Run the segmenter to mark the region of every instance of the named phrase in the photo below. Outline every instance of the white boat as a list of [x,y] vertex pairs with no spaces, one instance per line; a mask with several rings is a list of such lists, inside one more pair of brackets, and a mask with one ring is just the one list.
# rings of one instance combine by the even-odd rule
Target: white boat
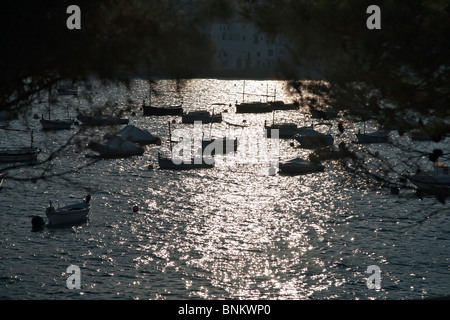
[[4,148],[0,149],[0,162],[27,162],[36,161],[37,159],[37,154],[39,153],[39,149],[38,149],[34,147],[25,147],[21,148]]
[[60,208],[56,209],[53,206],[51,200],[49,206],[46,210],[46,214],[50,225],[54,226],[61,225],[72,224],[86,221],[89,218],[91,206],[90,204],[91,196],[88,194],[83,202],[77,203]]
[[144,153],[145,149],[139,146],[132,142],[128,141],[123,138],[119,136],[112,136],[106,135],[108,141],[104,144],[93,142],[89,143],[88,147],[92,150],[97,152],[101,158],[122,158],[142,155]]
[[317,163],[317,164],[301,158],[295,158],[290,160],[282,162],[279,162],[279,170],[281,173],[297,175],[303,174],[307,174],[315,172],[324,172],[324,165]]
[[441,162],[435,162],[434,167],[434,172],[420,172],[413,175],[409,176],[409,179],[419,190],[432,193],[438,193],[450,195],[450,174],[449,165],[445,163]]
[[141,144],[139,145],[155,144],[162,141],[159,137],[153,135],[149,132],[145,130],[141,129],[138,128],[132,125],[127,125],[127,126],[120,130],[119,133],[123,138],[134,143]]

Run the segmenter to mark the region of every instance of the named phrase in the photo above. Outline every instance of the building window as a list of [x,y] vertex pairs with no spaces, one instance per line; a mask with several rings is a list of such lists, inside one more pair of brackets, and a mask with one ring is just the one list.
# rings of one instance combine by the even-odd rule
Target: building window
[[274,50],[272,49],[268,49],[268,55],[269,57],[273,57],[274,55]]

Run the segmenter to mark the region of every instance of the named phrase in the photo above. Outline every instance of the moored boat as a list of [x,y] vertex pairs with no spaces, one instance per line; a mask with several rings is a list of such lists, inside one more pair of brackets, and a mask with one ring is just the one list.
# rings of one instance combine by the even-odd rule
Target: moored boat
[[54,226],[70,224],[82,222],[88,220],[90,213],[91,206],[90,204],[91,196],[87,195],[84,201],[70,205],[60,208],[55,209],[53,206],[51,200],[49,206],[46,210],[46,214],[50,225]]
[[54,130],[70,130],[73,123],[73,121],[67,120],[49,120],[42,118],[40,121],[43,130],[49,130],[47,131]]
[[198,159],[194,158],[193,160],[192,157],[189,161],[185,161],[181,158],[177,161],[171,158],[163,157],[158,152],[158,164],[160,169],[167,170],[167,169],[172,170],[182,170],[199,169],[210,168],[214,167],[215,163],[214,158],[210,157],[202,157]]
[[194,123],[194,121],[200,121],[203,123],[218,123],[222,122],[223,116],[222,118],[222,113],[217,114],[208,112],[209,111],[191,111],[193,112],[186,113],[182,115],[182,122],[185,123]]
[[300,158],[295,158],[287,161],[279,162],[278,166],[280,172],[285,174],[296,175],[307,174],[317,172],[324,172],[324,166],[319,163],[314,163],[304,159]]
[[437,194],[441,194],[450,195],[450,175],[449,164],[442,162],[435,162],[433,172],[419,172],[413,175],[409,175],[409,180],[416,186],[418,190],[430,193]]
[[129,123],[129,119],[117,117],[104,117],[100,115],[89,116],[87,115],[79,114],[76,118],[82,122],[82,124],[94,126],[103,126],[120,125],[127,124]]
[[0,162],[23,162],[36,161],[37,159],[37,154],[39,153],[39,149],[35,147],[23,147],[21,148],[1,148],[0,151]]

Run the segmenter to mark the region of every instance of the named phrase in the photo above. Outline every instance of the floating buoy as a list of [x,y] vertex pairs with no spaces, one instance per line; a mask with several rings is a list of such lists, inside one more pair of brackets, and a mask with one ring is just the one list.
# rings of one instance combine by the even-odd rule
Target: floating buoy
[[45,222],[43,218],[39,216],[34,216],[32,219],[32,225],[33,229],[38,229],[42,228],[45,224]]
[[172,120],[173,125],[175,122],[176,124],[176,120]]
[[156,143],[156,145],[160,146],[161,144],[161,140],[157,140]]
[[139,210],[138,206],[134,205],[136,206],[133,206],[132,210],[134,211],[132,212],[138,212]]
[[148,169],[151,170],[155,169],[154,168],[152,164],[150,164],[149,166],[148,164]]
[[400,191],[401,190],[397,187],[391,187],[391,194],[398,195]]

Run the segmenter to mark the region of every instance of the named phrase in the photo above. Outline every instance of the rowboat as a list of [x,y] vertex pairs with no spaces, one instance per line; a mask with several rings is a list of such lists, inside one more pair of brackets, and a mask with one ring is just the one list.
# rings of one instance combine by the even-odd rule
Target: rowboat
[[39,153],[39,149],[38,149],[34,147],[25,147],[21,148],[4,148],[0,149],[0,162],[23,162],[36,161],[37,159],[37,154]]
[[50,225],[54,226],[61,225],[77,223],[86,221],[89,217],[91,206],[90,204],[91,196],[87,195],[84,201],[56,209],[53,206],[51,200],[49,206],[46,210],[46,214]]
[[279,162],[278,166],[281,173],[296,175],[307,174],[315,172],[320,172],[324,171],[324,166],[320,164],[311,162],[307,160],[299,158],[295,158],[287,161]]

